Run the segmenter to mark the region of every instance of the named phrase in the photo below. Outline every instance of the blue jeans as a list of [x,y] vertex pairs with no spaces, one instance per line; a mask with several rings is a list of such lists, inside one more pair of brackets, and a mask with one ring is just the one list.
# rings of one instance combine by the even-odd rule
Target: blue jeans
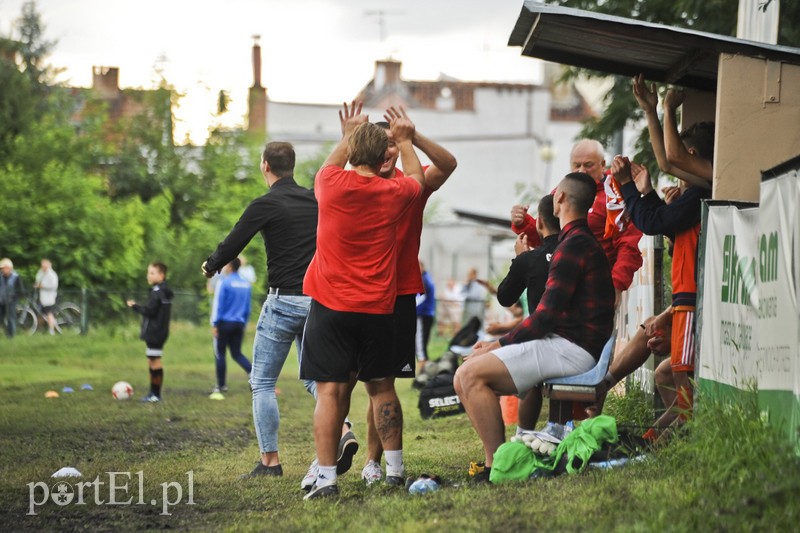
[[[278,433],[280,417],[275,391],[277,381],[293,341],[295,341],[299,360],[301,355],[300,351],[306,319],[312,298],[305,296],[268,295],[261,312],[257,325],[253,349],[253,359],[250,383],[252,388],[254,425],[261,453],[278,451]],[[307,380],[303,382],[309,393],[316,398],[316,382]]]

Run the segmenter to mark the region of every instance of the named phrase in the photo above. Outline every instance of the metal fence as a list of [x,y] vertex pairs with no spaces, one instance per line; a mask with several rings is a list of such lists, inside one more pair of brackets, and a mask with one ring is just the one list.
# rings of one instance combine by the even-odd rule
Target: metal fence
[[[122,324],[139,321],[142,317],[130,309],[126,304],[127,300],[134,300],[140,303],[147,302],[149,289],[126,290],[115,288],[60,288],[58,292],[58,305],[75,304],[80,310],[80,332],[85,335],[91,327],[99,325]],[[207,292],[190,289],[173,289],[174,295],[171,319],[197,324],[210,323],[211,297]],[[266,293],[254,292],[252,298],[251,321],[257,316],[266,297]],[[36,294],[33,292],[20,300],[21,307],[29,304],[34,307],[37,301]]]

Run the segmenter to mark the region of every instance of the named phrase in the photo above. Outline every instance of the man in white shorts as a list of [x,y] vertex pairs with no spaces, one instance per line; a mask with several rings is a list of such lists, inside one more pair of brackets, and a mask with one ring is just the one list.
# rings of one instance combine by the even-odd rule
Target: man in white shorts
[[514,330],[497,340],[490,342],[479,341],[465,363],[456,372],[454,383],[456,391],[484,447],[486,469],[474,476],[473,481],[488,482],[494,453],[504,441],[504,426],[497,396],[516,394],[523,397],[532,388],[550,378],[578,374],[591,369],[599,358],[604,345],[612,333],[615,295],[609,264],[602,247],[588,227],[587,214],[593,203],[596,191],[595,181],[587,174],[576,172],[566,175],[554,192],[554,214],[560,221],[559,243],[553,254],[545,290],[535,311]]

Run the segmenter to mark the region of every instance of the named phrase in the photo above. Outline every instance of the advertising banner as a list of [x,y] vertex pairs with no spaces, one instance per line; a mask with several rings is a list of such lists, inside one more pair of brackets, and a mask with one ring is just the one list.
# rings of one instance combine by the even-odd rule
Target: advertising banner
[[757,269],[756,227],[758,219],[758,208],[726,204],[720,205],[709,203],[704,255],[704,282],[702,299],[703,321],[697,371],[698,377],[742,389],[757,385],[757,347],[758,325],[757,315],[758,299],[756,279]]
[[761,185],[761,202],[759,210],[758,242],[759,252],[759,306],[758,310],[759,342],[759,374],[758,378],[759,404],[769,415],[771,421],[781,425],[792,435],[800,420],[798,381],[800,374],[798,343],[800,336],[797,292],[796,263],[795,259],[799,218],[796,210],[799,184],[796,169],[775,177],[765,178]]
[[800,214],[797,209],[800,202],[800,156],[763,174],[760,192],[760,204],[756,207],[725,202],[708,202],[701,267],[702,290],[699,335],[700,354],[698,360],[697,377],[702,391],[707,394],[733,397],[757,392],[759,406],[771,424],[781,428],[800,450],[800,286]]

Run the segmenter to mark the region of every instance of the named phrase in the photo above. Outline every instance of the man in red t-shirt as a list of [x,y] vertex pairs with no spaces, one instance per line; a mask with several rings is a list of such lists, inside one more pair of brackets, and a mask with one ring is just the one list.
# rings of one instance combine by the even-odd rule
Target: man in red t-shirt
[[[413,145],[424,153],[432,163],[424,168],[424,185],[422,193],[412,204],[397,229],[398,254],[397,263],[397,296],[394,309],[395,337],[393,359],[396,370],[395,378],[413,378],[415,374],[415,364],[416,354],[415,345],[417,322],[415,296],[424,292],[418,259],[425,206],[430,196],[444,184],[457,166],[456,158],[447,150],[422,134],[414,128]],[[372,414],[374,409],[370,403],[367,414],[368,430],[367,444],[368,454],[361,476],[369,485],[381,479],[382,473],[380,464],[383,451]],[[375,123],[385,129],[389,139],[389,156],[379,172],[382,178],[400,178],[406,176],[396,165],[399,154],[389,122],[379,122]],[[385,117],[388,121],[405,115],[405,109],[392,107],[387,110]],[[405,483],[402,479],[387,475],[386,483]]]
[[[304,293],[312,297],[303,343],[300,377],[317,381],[318,400],[314,415],[315,444],[319,466],[316,482],[305,498],[311,499],[338,494],[336,460],[341,427],[349,410],[350,396],[356,380],[363,381],[373,405],[376,427],[387,458],[387,474],[402,477],[402,411],[394,387],[395,369],[386,355],[393,350],[393,312],[397,290],[397,227],[413,203],[422,194],[423,172],[413,147],[414,125],[404,114],[391,119],[390,126],[407,176],[396,179],[381,179],[378,174],[386,161],[388,138],[383,128],[367,122],[367,117],[361,114],[361,104],[340,111],[344,134],[317,174],[314,186],[319,208],[317,248],[304,279]],[[353,170],[343,169],[347,159]]]

